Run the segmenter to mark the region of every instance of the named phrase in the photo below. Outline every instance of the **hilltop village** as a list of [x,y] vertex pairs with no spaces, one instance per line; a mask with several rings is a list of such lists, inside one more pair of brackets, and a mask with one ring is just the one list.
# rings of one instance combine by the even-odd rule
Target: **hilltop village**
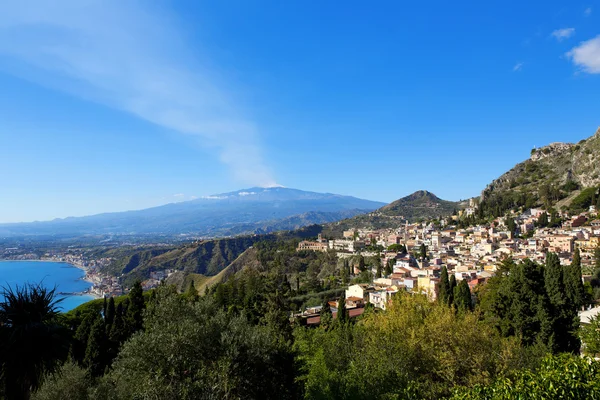
[[[517,263],[527,258],[542,264],[548,252],[556,253],[562,265],[570,265],[576,248],[580,250],[584,282],[590,280],[594,261],[594,250],[600,246],[600,222],[594,205],[588,211],[572,216],[565,212],[552,215],[544,209],[532,208],[520,213],[513,212],[510,216],[493,220],[491,224],[458,229],[456,223],[461,217],[471,215],[477,211],[477,204],[471,199],[469,207],[453,216],[438,222],[407,223],[395,229],[372,230],[357,228],[344,231],[342,237],[325,240],[320,235],[316,241],[301,241],[296,251],[335,251],[338,259],[348,259],[354,257],[380,261],[362,268],[355,265],[351,268],[351,277],[366,271],[371,282],[350,285],[345,292],[346,307],[350,316],[361,315],[367,303],[384,310],[388,300],[399,291],[427,294],[432,301],[437,298],[441,271],[445,266],[450,276],[454,275],[457,282],[466,281],[472,293],[496,273],[499,263],[510,257]],[[305,318],[307,324],[318,324],[321,306],[308,308],[295,316]],[[331,301],[330,305],[334,316],[339,306],[338,301]]]

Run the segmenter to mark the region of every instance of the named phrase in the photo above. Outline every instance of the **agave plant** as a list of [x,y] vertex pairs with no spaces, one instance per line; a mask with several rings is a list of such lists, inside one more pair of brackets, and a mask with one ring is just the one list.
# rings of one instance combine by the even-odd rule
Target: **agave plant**
[[56,287],[52,289],[45,288],[42,284],[26,284],[22,286],[3,287],[0,292],[0,377],[6,399],[29,399],[31,392],[36,390],[41,384],[45,375],[57,371],[68,354],[69,344],[69,334],[67,329],[58,322],[59,313],[58,306],[61,300],[56,297]]

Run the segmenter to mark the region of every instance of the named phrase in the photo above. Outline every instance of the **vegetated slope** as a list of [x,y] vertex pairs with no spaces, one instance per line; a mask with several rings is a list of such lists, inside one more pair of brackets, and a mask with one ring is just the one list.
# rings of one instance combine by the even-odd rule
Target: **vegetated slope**
[[151,272],[169,269],[180,270],[184,277],[190,274],[198,274],[210,277],[218,274],[233,262],[243,253],[259,241],[273,241],[294,238],[299,239],[316,236],[323,228],[319,225],[312,225],[289,232],[281,232],[264,235],[252,235],[201,241],[178,246],[124,248],[108,250],[94,255],[98,257],[112,257],[113,261],[110,266],[106,268],[105,272],[122,277],[126,285],[138,279],[143,280],[148,279]]
[[267,232],[339,219],[380,208],[384,203],[328,193],[319,193],[279,187],[275,188],[251,188],[143,210],[102,214],[85,217],[59,219],[51,221],[13,224],[0,224],[0,236],[47,235],[74,236],[106,234],[125,235],[189,235],[197,237],[216,237]]
[[[579,189],[600,186],[600,127],[594,135],[575,144],[567,143],[555,143],[532,150],[530,158],[520,163],[493,181],[482,191],[481,201],[491,214],[495,214],[517,206],[530,207],[543,204],[553,204],[568,197],[575,198]],[[560,204],[568,207],[569,201]]]
[[167,280],[167,284],[175,284],[179,291],[185,291],[189,286],[190,281],[192,281],[199,294],[204,294],[208,288],[210,288],[216,284],[226,281],[231,276],[247,268],[259,269],[261,264],[258,260],[257,250],[251,247],[246,250],[226,267],[217,274],[213,276],[208,276],[200,274],[191,274],[187,275],[182,271],[171,275]]
[[432,193],[425,190],[419,190],[410,195],[395,201],[379,209],[375,212],[387,216],[400,216],[410,221],[422,218],[432,218],[450,215],[459,208],[460,204],[457,202],[442,200]]
[[465,207],[465,203],[442,200],[432,193],[424,190],[420,190],[382,207],[372,212],[360,215],[344,220],[327,224],[324,233],[328,236],[337,236],[344,230],[352,228],[360,228],[381,229],[397,227],[406,221],[413,222],[422,219],[426,219],[442,217],[451,215],[454,211]]

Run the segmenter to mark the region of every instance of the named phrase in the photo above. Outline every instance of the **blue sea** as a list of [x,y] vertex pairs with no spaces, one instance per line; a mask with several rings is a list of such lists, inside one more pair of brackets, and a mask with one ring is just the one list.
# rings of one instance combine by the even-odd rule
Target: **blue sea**
[[[0,261],[0,287],[9,285],[13,287],[27,283],[37,283],[42,282],[46,287],[53,288],[56,284],[57,288],[56,292],[75,293],[85,291],[93,285],[81,279],[86,275],[84,271],[70,264],[54,262],[34,261]],[[59,295],[58,297],[65,298],[60,304],[61,311],[65,312],[95,298],[90,295]]]

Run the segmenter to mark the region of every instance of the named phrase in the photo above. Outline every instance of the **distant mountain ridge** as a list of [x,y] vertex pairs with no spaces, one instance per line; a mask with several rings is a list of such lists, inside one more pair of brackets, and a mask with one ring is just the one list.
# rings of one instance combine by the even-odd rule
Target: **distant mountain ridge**
[[319,193],[281,187],[265,188],[255,187],[178,203],[174,203],[142,210],[101,214],[84,217],[73,217],[51,221],[13,224],[0,224],[0,236],[41,235],[75,236],[104,234],[125,235],[190,235],[202,237],[218,237],[252,233],[270,232],[279,229],[291,229],[316,223],[328,222],[371,211],[384,205],[385,203],[328,193]]

